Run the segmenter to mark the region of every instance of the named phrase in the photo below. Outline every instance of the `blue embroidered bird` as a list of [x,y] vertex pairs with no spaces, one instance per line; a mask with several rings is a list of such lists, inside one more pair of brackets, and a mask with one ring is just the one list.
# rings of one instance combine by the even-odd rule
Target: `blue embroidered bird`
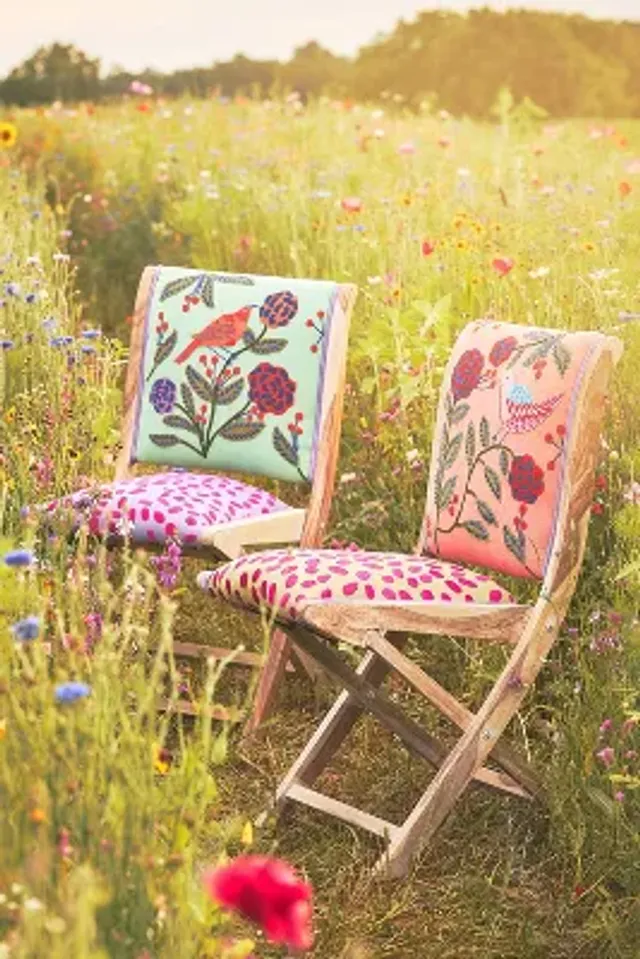
[[557,394],[536,403],[530,391],[524,384],[509,382],[504,396],[504,403],[503,426],[506,433],[524,433],[533,431],[549,417],[557,406],[564,394]]

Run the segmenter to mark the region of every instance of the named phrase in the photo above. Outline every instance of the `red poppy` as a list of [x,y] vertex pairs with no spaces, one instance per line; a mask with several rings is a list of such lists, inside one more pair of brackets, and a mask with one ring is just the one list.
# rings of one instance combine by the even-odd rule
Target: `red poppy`
[[632,192],[632,188],[631,184],[627,181],[621,181],[618,188],[621,197],[625,198]]
[[435,250],[436,244],[428,240],[424,240],[421,245],[421,249],[422,255],[426,257],[432,254]]
[[501,276],[505,276],[514,268],[514,262],[512,259],[505,257],[494,258],[492,262],[493,269]]
[[260,926],[270,942],[285,944],[295,949],[309,949],[314,941],[311,924],[312,912],[312,891],[310,885],[300,880],[290,865],[282,860],[260,856],[250,855],[238,857],[227,866],[208,871],[204,877],[204,884],[210,897],[225,907],[236,911]]
[[362,211],[362,200],[358,197],[346,197],[341,201],[341,205],[344,210],[349,213],[356,213]]

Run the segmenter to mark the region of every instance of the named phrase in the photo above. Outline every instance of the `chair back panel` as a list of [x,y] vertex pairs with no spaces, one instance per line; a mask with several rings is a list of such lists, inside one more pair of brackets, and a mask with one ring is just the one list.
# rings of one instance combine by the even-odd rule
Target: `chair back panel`
[[[214,273],[193,269],[159,266],[142,278],[136,317],[143,327],[131,341],[140,343],[130,361],[135,365],[131,378],[136,383],[129,461],[240,472],[296,481],[313,479],[320,431],[327,404],[333,400],[329,384],[342,382],[341,377],[327,376],[327,358],[343,365],[346,359],[347,331],[356,288],[328,281]],[[336,357],[336,337],[341,345]]]
[[426,509],[419,549],[451,561],[477,565],[513,576],[543,578],[549,563],[564,485],[567,481],[567,449],[571,449],[577,404],[595,354],[614,340],[598,332],[568,332],[479,320],[465,327],[457,341],[445,373],[438,412]]

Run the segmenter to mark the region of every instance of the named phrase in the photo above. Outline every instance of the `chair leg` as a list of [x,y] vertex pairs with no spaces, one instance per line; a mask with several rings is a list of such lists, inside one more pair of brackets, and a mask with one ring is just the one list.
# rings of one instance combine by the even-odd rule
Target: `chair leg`
[[[343,690],[302,752],[291,767],[279,785],[276,794],[276,808],[281,808],[287,799],[287,793],[293,784],[311,785],[328,764],[365,710],[363,705],[347,690]],[[364,679],[373,687],[379,687],[392,668],[372,651],[367,651],[357,669],[356,674]],[[393,645],[399,647],[405,644],[406,636],[397,633]]]

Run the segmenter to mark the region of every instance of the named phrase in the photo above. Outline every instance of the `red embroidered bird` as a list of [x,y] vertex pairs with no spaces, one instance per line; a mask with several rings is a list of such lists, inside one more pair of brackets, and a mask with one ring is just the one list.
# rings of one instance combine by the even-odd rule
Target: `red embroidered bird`
[[176,358],[175,363],[180,364],[188,360],[195,351],[201,348],[228,347],[234,346],[241,338],[246,330],[252,310],[258,305],[252,304],[231,313],[225,314],[213,320],[202,330],[193,336],[191,341],[186,347]]

